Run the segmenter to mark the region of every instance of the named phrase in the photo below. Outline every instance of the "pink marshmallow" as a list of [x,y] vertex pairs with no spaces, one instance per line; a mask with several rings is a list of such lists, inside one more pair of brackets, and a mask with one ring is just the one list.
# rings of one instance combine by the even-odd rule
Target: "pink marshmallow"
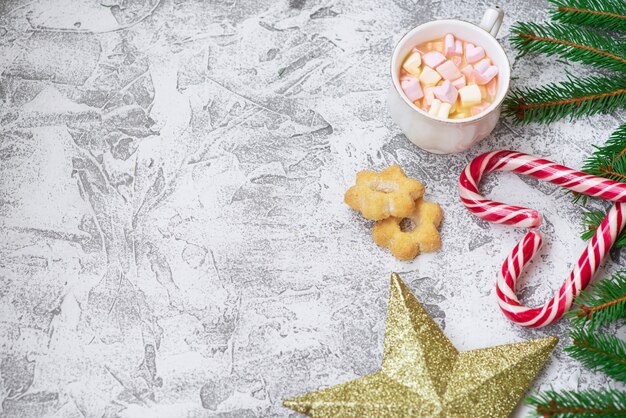
[[452,81],[452,84],[457,90],[463,87],[467,84],[465,75],[461,75],[461,77],[456,79]]
[[473,66],[471,65],[467,65],[460,70],[462,74],[464,74],[468,80],[470,79],[473,71]]
[[453,80],[461,76],[461,74],[457,66],[451,60],[447,60],[446,62],[438,66],[436,70],[445,80]]
[[493,100],[496,94],[497,90],[497,82],[496,78],[494,78],[486,85],[487,91],[491,99]]
[[477,47],[472,44],[468,43],[466,46],[465,51],[465,57],[467,62],[471,64],[472,64],[480,60],[485,57],[485,52],[483,48],[481,47]]
[[437,51],[430,51],[422,56],[422,60],[426,66],[430,67],[434,69],[435,68],[439,65],[443,63],[446,59],[444,55]]
[[462,63],[462,57],[458,56],[454,56],[449,59],[458,67],[460,67]]
[[480,73],[482,74],[483,73],[488,69],[491,63],[489,59],[487,58],[480,60],[479,62],[474,65],[474,69],[475,69]]
[[426,54],[425,53],[424,51],[417,47],[413,47],[415,48],[412,48],[412,52],[417,52],[421,54],[422,55]]
[[424,101],[426,105],[430,106],[435,97],[434,94],[433,89],[434,91],[434,86],[432,86],[424,88]]
[[473,116],[477,115],[481,113],[485,110],[490,106],[490,103],[484,101],[480,103],[482,104],[476,105],[471,107],[470,111],[472,116]]
[[480,85],[484,85],[491,81],[498,73],[498,67],[491,65],[486,71],[481,74],[475,68],[473,71],[473,77],[476,84]]
[[454,54],[455,52],[455,39],[453,35],[451,34],[446,34],[444,40],[444,53],[446,56],[450,56]]
[[456,40],[455,43],[455,55],[462,56],[463,54],[463,45],[462,41],[458,40]]
[[449,80],[447,80],[440,86],[438,86],[433,89],[433,92],[436,97],[443,102],[454,104],[457,98],[458,92]]
[[471,80],[475,83],[479,85],[483,85],[486,84],[486,80],[483,78],[481,73],[474,69],[472,73]]
[[412,102],[419,99],[423,97],[423,92],[418,78],[406,76],[400,80],[401,86],[405,94]]

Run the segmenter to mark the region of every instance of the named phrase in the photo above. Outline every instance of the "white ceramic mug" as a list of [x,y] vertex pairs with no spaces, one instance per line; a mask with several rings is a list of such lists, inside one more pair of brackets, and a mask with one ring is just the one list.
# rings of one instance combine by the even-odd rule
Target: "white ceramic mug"
[[[501,104],[509,89],[510,75],[510,64],[505,52],[495,37],[501,25],[504,14],[500,7],[488,9],[479,25],[457,20],[437,20],[420,25],[409,32],[399,41],[394,50],[391,62],[392,85],[388,97],[388,107],[392,118],[400,127],[409,140],[421,148],[433,153],[441,154],[462,152],[489,135],[494,128],[500,116]],[[483,47],[488,55],[499,70],[496,97],[493,103],[485,110],[478,115],[462,119],[441,119],[431,115],[419,108],[408,99],[401,88],[399,79],[401,64],[411,49],[421,43],[444,37],[447,33],[451,33],[461,39]]]

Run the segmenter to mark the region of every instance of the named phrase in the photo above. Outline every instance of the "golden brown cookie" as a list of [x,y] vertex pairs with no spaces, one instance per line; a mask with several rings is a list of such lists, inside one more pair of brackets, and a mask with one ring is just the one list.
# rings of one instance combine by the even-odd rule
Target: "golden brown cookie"
[[345,193],[344,200],[351,208],[361,212],[364,217],[371,220],[382,220],[390,216],[405,217],[412,213],[415,206],[415,201],[423,196],[424,186],[418,181],[407,177],[400,166],[394,165],[380,172],[366,170],[358,172],[356,178],[356,184]]
[[[397,258],[401,260],[409,260],[414,258],[421,252],[430,252],[438,250],[441,246],[441,242],[438,230],[443,214],[441,207],[437,203],[425,201],[422,199],[416,201],[414,211],[409,216],[401,217],[391,217],[378,222],[374,225],[372,233],[374,241],[381,247],[389,248],[392,254]],[[400,226],[404,219],[413,225],[413,229],[404,231]]]

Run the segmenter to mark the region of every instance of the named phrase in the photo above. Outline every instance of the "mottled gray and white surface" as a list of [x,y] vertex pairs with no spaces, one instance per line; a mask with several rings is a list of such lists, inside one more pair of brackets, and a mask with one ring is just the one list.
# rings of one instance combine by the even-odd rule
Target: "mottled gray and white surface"
[[[457,200],[456,185],[459,171],[473,157],[489,149],[508,148],[539,154],[575,167],[621,122],[614,115],[544,126],[517,127],[503,120],[489,139],[468,153],[450,156],[429,155],[409,143],[390,119],[385,107],[390,52],[402,33],[419,23],[448,16],[477,22],[488,3],[478,0],[472,8],[463,0],[435,1],[201,0],[1,0],[0,5],[0,393],[3,417],[180,417],[250,417],[290,415],[280,404],[284,398],[367,374],[380,366],[389,272],[399,272],[456,345],[463,350],[554,334],[567,339],[566,323],[540,330],[523,330],[504,319],[494,301],[494,278],[502,258],[524,231],[487,224],[470,215]],[[396,162],[427,185],[427,197],[443,204],[443,251],[401,263],[371,242],[370,225],[342,204],[342,195],[360,168],[379,169]],[[548,245],[523,290],[524,301],[540,304],[557,288],[583,245],[578,238],[582,210],[557,188],[511,175],[493,175],[484,186],[489,195],[542,210]],[[562,354],[563,342],[535,387],[588,388],[612,383]],[[514,85],[529,85],[561,79],[566,65],[551,59],[527,57],[514,61]],[[512,60],[508,32],[513,20],[545,20],[543,0],[503,4],[507,14],[500,36]],[[611,270],[619,267],[619,254],[612,254]]]

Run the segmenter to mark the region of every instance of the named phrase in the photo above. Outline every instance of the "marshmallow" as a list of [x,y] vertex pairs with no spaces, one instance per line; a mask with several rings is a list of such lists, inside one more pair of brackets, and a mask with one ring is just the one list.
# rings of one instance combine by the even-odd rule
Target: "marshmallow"
[[432,50],[438,51],[439,52],[443,54],[444,52],[444,42],[442,41],[432,42]]
[[421,60],[421,56],[419,52],[414,52],[409,55],[409,57],[405,59],[404,63],[402,64],[402,68],[408,72],[408,73],[413,75],[417,77],[420,73]]
[[444,53],[444,42],[440,41],[431,41],[426,44],[426,49],[429,51],[438,51],[436,52]]
[[491,100],[494,100],[496,95],[497,89],[497,81],[494,77],[486,86],[488,94]]
[[455,39],[453,35],[451,34],[446,34],[444,40],[444,53],[446,56],[450,56],[454,54],[455,54],[456,49],[455,48]]
[[488,93],[486,87],[484,85],[480,85],[478,86],[481,93],[481,96],[483,99],[487,99],[488,97]]
[[467,43],[465,49],[465,58],[468,63],[472,64],[480,60],[485,57],[485,50],[481,47],[477,47],[470,43]]
[[448,79],[440,86],[438,86],[433,89],[434,94],[440,101],[452,104],[456,101],[458,94],[456,89]]
[[427,53],[422,57],[422,59],[427,67],[435,68],[439,65],[443,63],[446,59],[444,55],[437,51],[431,51]]
[[436,71],[446,80],[453,80],[460,77],[461,73],[455,64],[451,60],[447,60],[447,61],[437,67]]
[[438,110],[437,115],[439,118],[446,119],[448,118],[450,111],[452,105],[449,103],[441,103],[441,104]]
[[461,77],[456,79],[452,81],[452,84],[457,90],[467,85],[465,75],[461,75]]
[[429,106],[431,105],[434,98],[435,98],[434,93],[433,91],[435,87],[431,86],[424,88],[424,100],[425,104]]
[[461,102],[463,107],[467,107],[475,105],[480,103],[482,99],[480,88],[476,85],[468,85],[458,90],[458,93],[460,96]]
[[488,69],[491,63],[489,59],[487,58],[480,60],[479,62],[474,65],[474,69],[475,69],[480,73],[482,74],[483,73]]
[[490,82],[498,73],[498,67],[491,64],[484,73],[479,73],[475,68],[473,71],[473,77],[475,82],[480,85],[484,85]]
[[473,67],[472,65],[467,65],[460,70],[462,74],[466,77],[468,81],[470,80],[472,75]]
[[462,57],[458,56],[454,56],[449,59],[457,66],[457,68],[461,66],[462,64]]
[[452,119],[463,119],[468,117],[469,115],[468,113],[464,112],[455,112],[457,113],[453,114]]
[[439,110],[442,103],[439,99],[434,99],[431,105],[428,113],[432,115],[437,115]]
[[[439,80],[441,80],[441,76],[434,70],[428,66],[425,66],[422,71],[418,79],[426,86],[436,85]],[[427,54],[424,56],[424,61]]]
[[411,102],[418,100],[423,97],[423,92],[420,83],[417,78],[408,76],[400,80],[401,87],[405,94]]
[[463,56],[463,44],[460,40],[456,40],[455,43],[455,55]]
[[479,105],[472,106],[470,110],[472,117],[481,113],[485,110],[490,106],[490,102],[486,102],[482,101]]

